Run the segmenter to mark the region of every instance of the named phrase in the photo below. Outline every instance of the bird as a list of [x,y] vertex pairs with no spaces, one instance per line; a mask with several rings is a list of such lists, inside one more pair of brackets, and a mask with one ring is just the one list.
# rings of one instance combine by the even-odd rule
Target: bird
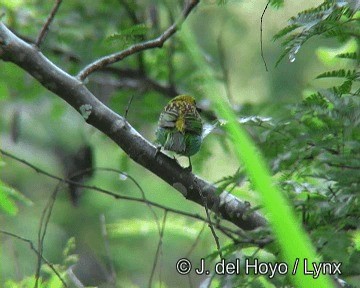
[[187,156],[189,160],[189,165],[188,170],[192,171],[192,167],[190,157],[197,153],[200,149],[202,143],[203,123],[197,107],[194,97],[187,95],[178,95],[167,103],[160,115],[156,132],[156,141],[160,146],[157,147],[159,152],[162,146],[165,150],[172,151],[180,155]]

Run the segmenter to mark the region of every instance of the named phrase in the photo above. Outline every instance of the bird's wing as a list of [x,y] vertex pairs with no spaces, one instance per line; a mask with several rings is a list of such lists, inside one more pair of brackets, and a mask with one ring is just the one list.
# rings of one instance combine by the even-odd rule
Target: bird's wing
[[194,115],[187,115],[185,118],[185,131],[199,135],[203,134],[202,133],[203,126],[201,118]]
[[176,121],[178,118],[178,114],[176,111],[172,110],[168,111],[163,111],[160,116],[158,125],[163,128],[174,128],[175,126]]

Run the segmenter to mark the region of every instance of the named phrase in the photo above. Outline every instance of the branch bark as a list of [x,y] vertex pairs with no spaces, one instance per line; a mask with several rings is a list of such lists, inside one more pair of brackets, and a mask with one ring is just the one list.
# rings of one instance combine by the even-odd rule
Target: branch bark
[[[108,136],[136,162],[156,175],[180,192],[187,199],[204,206],[205,199],[207,207],[244,230],[251,230],[263,226],[267,226],[267,221],[258,212],[250,212],[248,203],[242,201],[225,191],[218,195],[217,188],[206,181],[182,168],[176,161],[161,153],[156,156],[156,147],[139,134],[123,117],[117,114],[100,102],[85,86],[79,79],[70,75],[55,65],[40,52],[36,47],[25,42],[12,33],[4,24],[0,21],[0,59],[14,63],[31,75],[46,88],[64,100],[83,116],[84,120]],[[203,195],[204,199],[199,195]]]
[[181,16],[167,29],[158,37],[152,40],[147,41],[135,44],[124,50],[114,54],[103,57],[97,60],[90,64],[80,71],[77,77],[82,81],[92,73],[104,67],[122,60],[127,57],[134,54],[148,49],[157,48],[161,48],[167,39],[168,40],[176,32],[187,17],[200,1],[201,0],[190,0],[184,9]]

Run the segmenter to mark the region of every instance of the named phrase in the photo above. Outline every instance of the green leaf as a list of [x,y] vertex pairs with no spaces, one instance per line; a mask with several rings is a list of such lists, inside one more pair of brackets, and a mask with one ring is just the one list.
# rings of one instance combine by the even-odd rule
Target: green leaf
[[321,74],[316,77],[316,79],[325,78],[344,78],[353,79],[357,76],[358,72],[355,70],[349,70],[341,69],[339,70],[329,71]]
[[4,184],[0,179],[0,189],[8,196],[9,196],[15,200],[19,201],[24,204],[28,206],[34,205],[33,204],[33,203],[30,199],[25,196],[20,192],[12,187],[8,186],[5,182]]
[[276,8],[279,8],[283,6],[284,4],[284,0],[270,0],[270,5]]
[[353,53],[345,53],[337,54],[336,57],[341,58],[355,60],[359,60],[358,56],[356,52],[351,52]]
[[7,99],[9,95],[9,91],[7,85],[8,84],[4,82],[0,82],[0,101],[3,100]]
[[13,10],[17,8],[18,8],[24,4],[24,1],[22,0],[4,0],[2,1],[2,5],[3,5],[8,8]]
[[5,191],[9,188],[5,186],[1,184],[0,184],[0,209],[9,214],[13,216],[17,214],[18,210],[18,209],[13,200],[8,196],[6,192]]
[[17,214],[18,210],[14,200],[19,200],[24,203],[28,205],[32,205],[32,202],[18,191],[8,185],[0,180],[0,209],[13,216]]
[[360,230],[356,230],[358,231],[355,231],[352,238],[355,250],[360,251]]
[[278,32],[278,33],[273,36],[273,41],[275,41],[279,39],[293,31],[299,27],[299,25],[295,24],[287,26]]
[[147,33],[148,29],[145,24],[139,24],[122,30],[118,33],[114,33],[110,35],[107,37],[107,41],[113,41],[117,40],[124,41],[128,41],[135,38],[140,36],[144,36]]

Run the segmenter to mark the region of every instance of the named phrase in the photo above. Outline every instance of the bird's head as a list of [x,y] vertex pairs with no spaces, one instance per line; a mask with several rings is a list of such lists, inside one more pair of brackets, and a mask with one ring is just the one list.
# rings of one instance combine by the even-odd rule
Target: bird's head
[[184,104],[184,102],[191,105],[196,106],[196,102],[194,98],[192,96],[188,95],[179,95],[177,96],[171,100],[170,100],[169,104],[175,103],[179,103],[183,102]]

